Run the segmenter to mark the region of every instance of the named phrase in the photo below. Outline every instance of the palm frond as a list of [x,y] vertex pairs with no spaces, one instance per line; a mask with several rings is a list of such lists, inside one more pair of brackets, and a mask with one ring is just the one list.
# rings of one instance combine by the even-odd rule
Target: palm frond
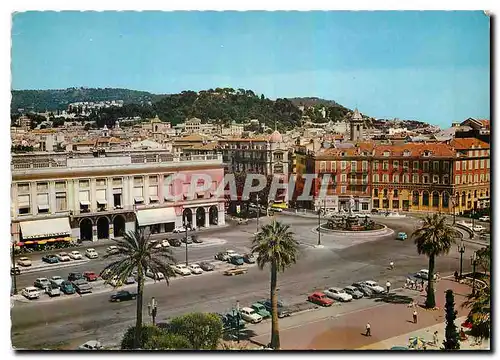
[[440,256],[448,253],[452,245],[455,241],[455,237],[456,231],[445,222],[446,218],[438,214],[434,214],[425,217],[421,226],[413,232],[412,236],[417,247],[418,254],[424,254],[428,256]]

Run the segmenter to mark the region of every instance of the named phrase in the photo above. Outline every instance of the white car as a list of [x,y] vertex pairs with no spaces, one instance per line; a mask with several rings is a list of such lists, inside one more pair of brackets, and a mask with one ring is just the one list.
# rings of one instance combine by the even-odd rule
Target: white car
[[479,219],[479,221],[486,222],[490,222],[490,216],[481,216]]
[[119,252],[119,250],[117,246],[113,245],[110,246],[106,249],[107,253],[111,254],[115,254]]
[[371,217],[369,213],[358,213],[355,215],[359,218],[365,218],[365,217],[369,218]]
[[240,309],[240,311],[241,317],[246,321],[250,323],[258,323],[262,321],[262,316],[257,313],[254,309],[248,307],[244,307]]
[[191,274],[191,272],[187,266],[183,264],[179,264],[172,267],[174,271],[175,272],[183,276],[186,276]]
[[[416,273],[416,277],[419,277],[425,280],[428,280],[429,276],[429,272],[428,269],[421,269],[420,271]],[[436,274],[434,274],[433,277],[435,279],[437,278]]]
[[177,233],[186,232],[186,228],[183,226],[178,227],[174,228],[173,233]]
[[21,266],[28,267],[32,265],[32,263],[30,259],[26,257],[22,257],[18,259],[17,264]]
[[198,264],[192,264],[188,266],[188,270],[193,274],[201,274],[204,272]]
[[484,230],[486,230],[484,229],[486,228],[481,225],[474,225],[473,227],[473,231],[476,232],[480,232]]
[[81,345],[76,349],[79,350],[87,350],[91,351],[96,350],[101,350],[102,348],[102,346],[100,342],[96,340],[90,340],[92,341],[87,341],[87,342]]
[[60,286],[65,280],[60,276],[53,276],[49,279],[52,285]]
[[154,247],[155,249],[166,248],[170,247],[170,243],[166,239],[158,242],[157,242],[155,246]]
[[59,261],[64,262],[66,262],[71,260],[70,256],[66,253],[64,252],[62,252],[56,255]]
[[78,251],[72,251],[69,253],[69,257],[75,260],[79,260],[82,259],[82,256],[80,252]]
[[89,259],[93,259],[98,258],[98,254],[94,248],[88,248],[85,252],[85,256],[89,258]]
[[152,271],[148,269],[146,272],[146,276],[151,278],[155,280],[161,280],[165,279],[165,277],[163,273],[159,272],[155,273]]
[[35,287],[27,287],[22,290],[22,295],[31,300],[32,299],[37,299],[40,297],[40,293],[38,289]]
[[377,284],[377,282],[370,280],[362,282],[367,286],[367,287],[375,293],[381,293],[385,292],[385,289],[381,286]]
[[344,291],[345,290],[338,288],[332,287],[322,292],[326,295],[326,296],[332,299],[344,302],[347,302],[352,300],[352,296]]

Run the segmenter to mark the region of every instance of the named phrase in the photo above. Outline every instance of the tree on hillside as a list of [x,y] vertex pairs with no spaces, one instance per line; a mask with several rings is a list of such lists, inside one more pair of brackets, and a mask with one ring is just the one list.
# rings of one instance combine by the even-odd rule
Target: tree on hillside
[[445,339],[443,343],[445,350],[456,350],[460,349],[460,345],[459,336],[455,322],[457,316],[457,312],[455,309],[454,296],[452,290],[446,290],[446,301],[445,308],[446,320],[445,335]]
[[134,271],[137,271],[137,296],[136,319],[134,343],[135,348],[141,347],[141,339],[143,308],[143,298],[144,282],[146,271],[150,270],[154,273],[163,273],[167,286],[169,283],[169,278],[176,276],[170,265],[175,264],[175,259],[170,249],[161,247],[157,249],[154,242],[149,241],[149,235],[145,235],[145,230],[141,229],[134,232],[130,231],[123,234],[123,238],[117,238],[113,239],[118,249],[117,253],[106,254],[104,258],[111,257],[119,257],[119,259],[112,262],[104,268],[101,274],[106,273],[108,283],[115,277],[117,284],[121,284],[125,283],[126,279],[131,276]]
[[270,285],[271,311],[272,315],[271,328],[271,347],[274,349],[280,349],[280,343],[278,317],[278,301],[277,294],[278,272],[283,272],[290,266],[296,263],[298,252],[298,244],[290,230],[290,226],[274,220],[272,223],[263,226],[260,231],[253,239],[251,252],[257,256],[257,266],[262,270],[266,265],[270,265],[270,272],[271,278]]
[[447,254],[455,240],[455,230],[446,223],[446,218],[438,214],[434,214],[425,217],[421,226],[412,235],[417,248],[418,254],[425,254],[429,259],[429,267],[427,296],[425,304],[427,308],[435,308],[434,280],[435,262],[436,257]]

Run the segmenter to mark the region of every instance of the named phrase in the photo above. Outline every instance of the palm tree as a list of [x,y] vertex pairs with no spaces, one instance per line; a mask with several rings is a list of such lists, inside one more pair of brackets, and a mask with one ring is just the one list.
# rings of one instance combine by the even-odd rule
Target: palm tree
[[293,233],[289,230],[290,226],[273,220],[273,222],[262,227],[260,232],[255,236],[252,242],[252,253],[256,253],[258,267],[262,270],[266,264],[270,264],[271,274],[271,291],[270,289],[272,312],[271,348],[275,349],[279,349],[280,345],[278,319],[277,279],[277,273],[282,272],[288,267],[295,263],[298,255],[298,243],[293,237]]
[[151,270],[154,274],[161,273],[164,275],[167,285],[169,284],[169,277],[174,277],[175,274],[170,265],[176,262],[169,248],[155,248],[155,242],[149,241],[150,234],[146,235],[144,230],[139,230],[125,232],[122,239],[114,239],[118,251],[104,256],[105,258],[110,257],[119,257],[119,259],[114,261],[105,267],[101,273],[108,276],[106,282],[110,282],[115,276],[118,287],[121,284],[136,271],[137,273],[137,292],[136,323],[134,343],[134,348],[140,348],[140,344],[142,325],[143,295],[145,275],[147,270]]
[[434,280],[435,258],[441,255],[447,254],[455,240],[456,231],[444,221],[446,221],[445,217],[438,214],[434,214],[425,217],[421,226],[412,235],[419,254],[424,254],[429,257],[428,291],[427,289],[426,308],[435,308]]

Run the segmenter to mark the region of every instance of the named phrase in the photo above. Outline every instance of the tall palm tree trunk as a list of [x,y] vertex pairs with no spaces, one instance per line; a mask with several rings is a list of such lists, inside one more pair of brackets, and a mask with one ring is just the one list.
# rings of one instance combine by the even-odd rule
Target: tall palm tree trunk
[[137,294],[136,320],[136,324],[134,342],[134,348],[137,349],[141,347],[142,317],[143,319],[143,298],[144,280],[144,276],[141,268],[138,271]]
[[277,286],[277,269],[276,260],[273,259],[271,266],[271,295],[272,317],[271,342],[271,348],[279,350],[280,348],[279,328],[278,321],[278,309]]
[[428,285],[426,301],[426,307],[429,308],[434,308],[436,305],[435,301],[434,286],[434,276],[435,260],[435,256],[430,254],[429,259],[429,264]]

